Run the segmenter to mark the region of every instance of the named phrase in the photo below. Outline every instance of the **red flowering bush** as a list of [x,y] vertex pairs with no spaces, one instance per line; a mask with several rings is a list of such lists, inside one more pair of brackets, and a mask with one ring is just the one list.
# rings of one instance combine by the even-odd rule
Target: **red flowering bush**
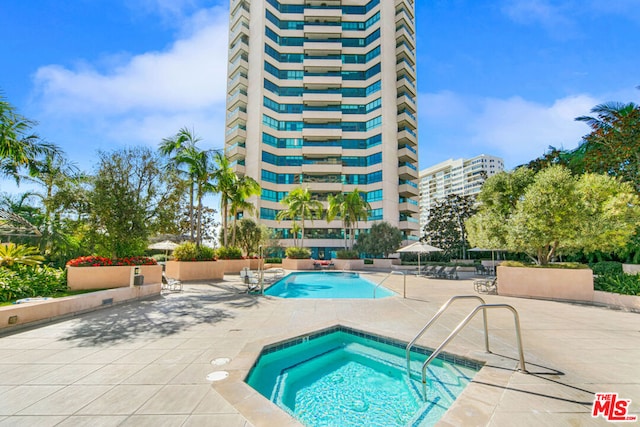
[[99,256],[85,256],[83,257],[76,258],[67,262],[66,266],[77,267],[86,267],[109,266],[125,266],[148,265],[156,265],[157,263],[155,259],[141,256],[135,256],[111,259]]

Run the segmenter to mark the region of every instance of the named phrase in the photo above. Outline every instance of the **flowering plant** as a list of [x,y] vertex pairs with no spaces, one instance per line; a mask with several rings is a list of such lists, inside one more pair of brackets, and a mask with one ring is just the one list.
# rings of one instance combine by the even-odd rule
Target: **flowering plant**
[[66,266],[77,267],[113,266],[124,266],[147,265],[156,265],[157,263],[155,259],[147,257],[137,256],[118,258],[113,259],[99,256],[85,256],[73,259],[67,262]]

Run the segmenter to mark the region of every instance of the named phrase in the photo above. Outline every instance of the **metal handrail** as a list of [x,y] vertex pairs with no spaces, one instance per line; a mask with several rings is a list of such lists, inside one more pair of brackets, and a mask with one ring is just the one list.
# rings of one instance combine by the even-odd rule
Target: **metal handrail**
[[[410,343],[406,347],[406,352],[407,374],[410,379],[410,350],[416,342],[426,331],[446,310],[454,301],[462,299],[478,299],[484,306],[485,302],[484,299],[476,295],[463,295],[461,296],[456,296],[452,297],[444,304],[441,307],[435,315],[431,319],[418,333]],[[486,309],[483,313],[486,351],[489,352],[488,327],[487,322]]]
[[458,325],[433,353],[429,357],[424,363],[422,367],[422,385],[424,400],[427,401],[426,378],[426,371],[427,367],[438,355],[449,342],[459,333],[480,310],[486,313],[486,309],[491,308],[504,308],[508,309],[513,313],[519,354],[519,363],[520,367],[519,372],[527,373],[525,364],[520,327],[519,316],[515,308],[507,304],[483,304],[476,307],[466,318],[461,321]]
[[390,272],[387,276],[382,279],[375,287],[373,293],[373,297],[375,300],[376,296],[376,291],[378,287],[382,285],[382,283],[388,279],[393,273],[394,272]]

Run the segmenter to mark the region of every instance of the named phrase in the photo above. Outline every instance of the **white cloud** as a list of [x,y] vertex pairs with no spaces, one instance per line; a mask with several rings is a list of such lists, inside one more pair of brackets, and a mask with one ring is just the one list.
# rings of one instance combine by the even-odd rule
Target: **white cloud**
[[540,25],[551,35],[556,38],[564,39],[572,37],[576,35],[576,25],[572,18],[569,17],[571,7],[565,2],[561,2],[559,7],[550,0],[507,0],[502,7],[502,12],[515,22],[526,25]]
[[63,132],[68,141],[56,141],[68,148],[70,157],[78,156],[77,147],[82,145],[86,148],[102,149],[113,146],[147,144],[155,147],[162,138],[172,135],[185,126],[192,128],[210,145],[221,146],[224,132],[227,68],[228,11],[223,8],[202,9],[181,22],[181,36],[164,50],[135,55],[120,52],[108,53],[114,60],[91,64],[84,62],[73,68],[51,65],[41,67],[35,74],[35,101],[42,110],[39,119],[43,127],[62,127],[76,130]]
[[[502,156],[509,168],[529,161],[543,154],[550,145],[557,147],[574,148],[589,130],[584,123],[576,122],[575,117],[589,113],[590,109],[601,101],[587,95],[579,95],[562,98],[550,104],[543,104],[516,97],[506,99],[488,98],[472,98],[452,93],[441,93],[437,94],[421,94],[420,126],[421,150],[426,153],[441,151],[445,153],[454,153],[462,157],[471,157],[482,153]],[[432,161],[421,162],[421,169],[436,163]],[[437,115],[430,116],[429,111],[439,111]],[[451,106],[463,106],[460,108],[451,108]]]

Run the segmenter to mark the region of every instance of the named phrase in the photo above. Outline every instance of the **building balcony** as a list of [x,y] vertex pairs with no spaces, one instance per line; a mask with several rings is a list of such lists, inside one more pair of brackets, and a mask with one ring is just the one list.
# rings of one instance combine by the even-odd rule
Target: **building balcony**
[[304,13],[304,17],[307,22],[316,20],[317,19],[323,21],[340,21],[342,17],[342,11],[339,6],[335,8],[305,8]]
[[314,25],[307,23],[304,26],[304,37],[311,39],[318,39],[330,37],[333,38],[342,38],[342,25]]
[[342,103],[342,93],[303,93],[303,103],[310,105],[338,105]]
[[414,67],[405,61],[401,61],[396,64],[396,73],[398,77],[405,75],[410,76],[411,80],[416,81],[416,72],[415,67]]
[[303,78],[303,85],[307,88],[318,89],[333,88],[340,87],[342,83],[342,76],[309,76],[305,75]]
[[416,151],[411,149],[407,146],[405,146],[399,149],[398,150],[398,160],[402,162],[410,162],[417,163],[418,159],[418,155]]
[[399,166],[398,169],[398,176],[400,179],[407,180],[413,180],[418,178],[418,170],[414,169],[409,166]]
[[396,47],[396,56],[397,60],[403,59],[407,61],[415,68],[415,52],[411,50],[404,44],[403,44],[398,47]]
[[403,130],[398,132],[398,143],[403,144],[411,145],[412,146],[416,146],[417,144],[417,137],[413,134],[411,133],[407,130]]
[[343,190],[343,184],[340,182],[313,182],[313,177],[309,177],[310,180],[305,179],[308,177],[305,177],[304,186],[308,188],[310,192],[333,192],[331,193],[340,192]]
[[320,56],[318,55],[339,55],[342,51],[342,43],[338,40],[335,42],[317,42],[305,41],[303,48],[305,54]]
[[304,139],[315,140],[327,139],[329,140],[338,139],[342,138],[342,129],[328,128],[303,128],[302,135]]
[[400,111],[407,110],[411,112],[412,114],[416,114],[417,110],[417,105],[416,107],[415,101],[406,95],[403,95],[397,98],[397,102],[398,110]]
[[227,98],[227,108],[231,110],[236,108],[240,106],[242,106],[246,107],[247,105],[248,100],[247,95],[244,94],[239,92],[235,92],[237,93]]
[[399,43],[404,42],[408,44],[415,49],[415,44],[414,35],[409,32],[406,27],[399,27],[401,28],[396,31],[396,42]]
[[338,146],[313,146],[303,145],[302,150],[302,155],[306,157],[317,157],[338,156],[342,155],[342,147]]
[[248,87],[248,80],[245,76],[241,74],[237,74],[236,77],[235,77],[228,81],[227,90],[228,93],[232,93],[236,90],[239,89],[243,89],[246,91]]
[[228,75],[232,75],[238,72],[244,72],[244,74],[248,74],[248,59],[241,54],[230,61]]
[[399,221],[398,226],[398,228],[402,231],[411,231],[418,232],[420,228],[419,221],[418,223],[416,219],[416,222],[408,221]]
[[334,122],[342,120],[342,111],[318,111],[314,110],[310,111],[305,109],[302,114],[303,121],[308,122],[322,123],[327,122]]
[[412,197],[417,196],[419,195],[419,191],[417,187],[412,186],[411,184],[406,183],[404,184],[400,184],[398,188],[399,194],[400,196],[407,197]]
[[337,58],[335,59],[317,58],[305,58],[303,62],[303,66],[305,71],[310,71],[320,73],[330,71],[340,71],[342,67],[342,60]]
[[412,16],[410,16],[406,11],[409,9],[405,9],[400,12],[401,13],[396,13],[396,27],[403,25],[406,25],[409,29],[415,33],[415,29],[414,20]]
[[402,79],[396,81],[396,87],[399,93],[403,92],[407,92],[411,94],[414,98],[417,94],[417,89],[415,85],[416,84],[412,82],[406,78],[400,78]]
[[239,176],[244,176],[246,172],[246,170],[245,165],[244,165],[237,163],[233,165],[232,168]]
[[408,202],[401,202],[403,203],[399,203],[398,207],[400,213],[411,214],[418,213],[419,211],[419,206]]
[[237,143],[246,141],[246,130],[239,128],[231,129],[225,134],[225,145],[232,145]]
[[246,157],[246,148],[238,144],[233,144],[225,147],[225,154],[230,161],[237,161]]
[[231,112],[227,114],[226,121],[226,125],[230,128],[240,123],[246,125],[247,117],[247,112],[236,109]]
[[306,174],[322,175],[327,174],[337,174],[341,173],[342,169],[341,163],[335,163],[319,161],[318,163],[314,164],[302,164],[302,172]]
[[412,114],[408,112],[405,111],[397,116],[398,125],[400,128],[407,127],[408,127],[415,131],[417,128],[417,122],[416,117]]

